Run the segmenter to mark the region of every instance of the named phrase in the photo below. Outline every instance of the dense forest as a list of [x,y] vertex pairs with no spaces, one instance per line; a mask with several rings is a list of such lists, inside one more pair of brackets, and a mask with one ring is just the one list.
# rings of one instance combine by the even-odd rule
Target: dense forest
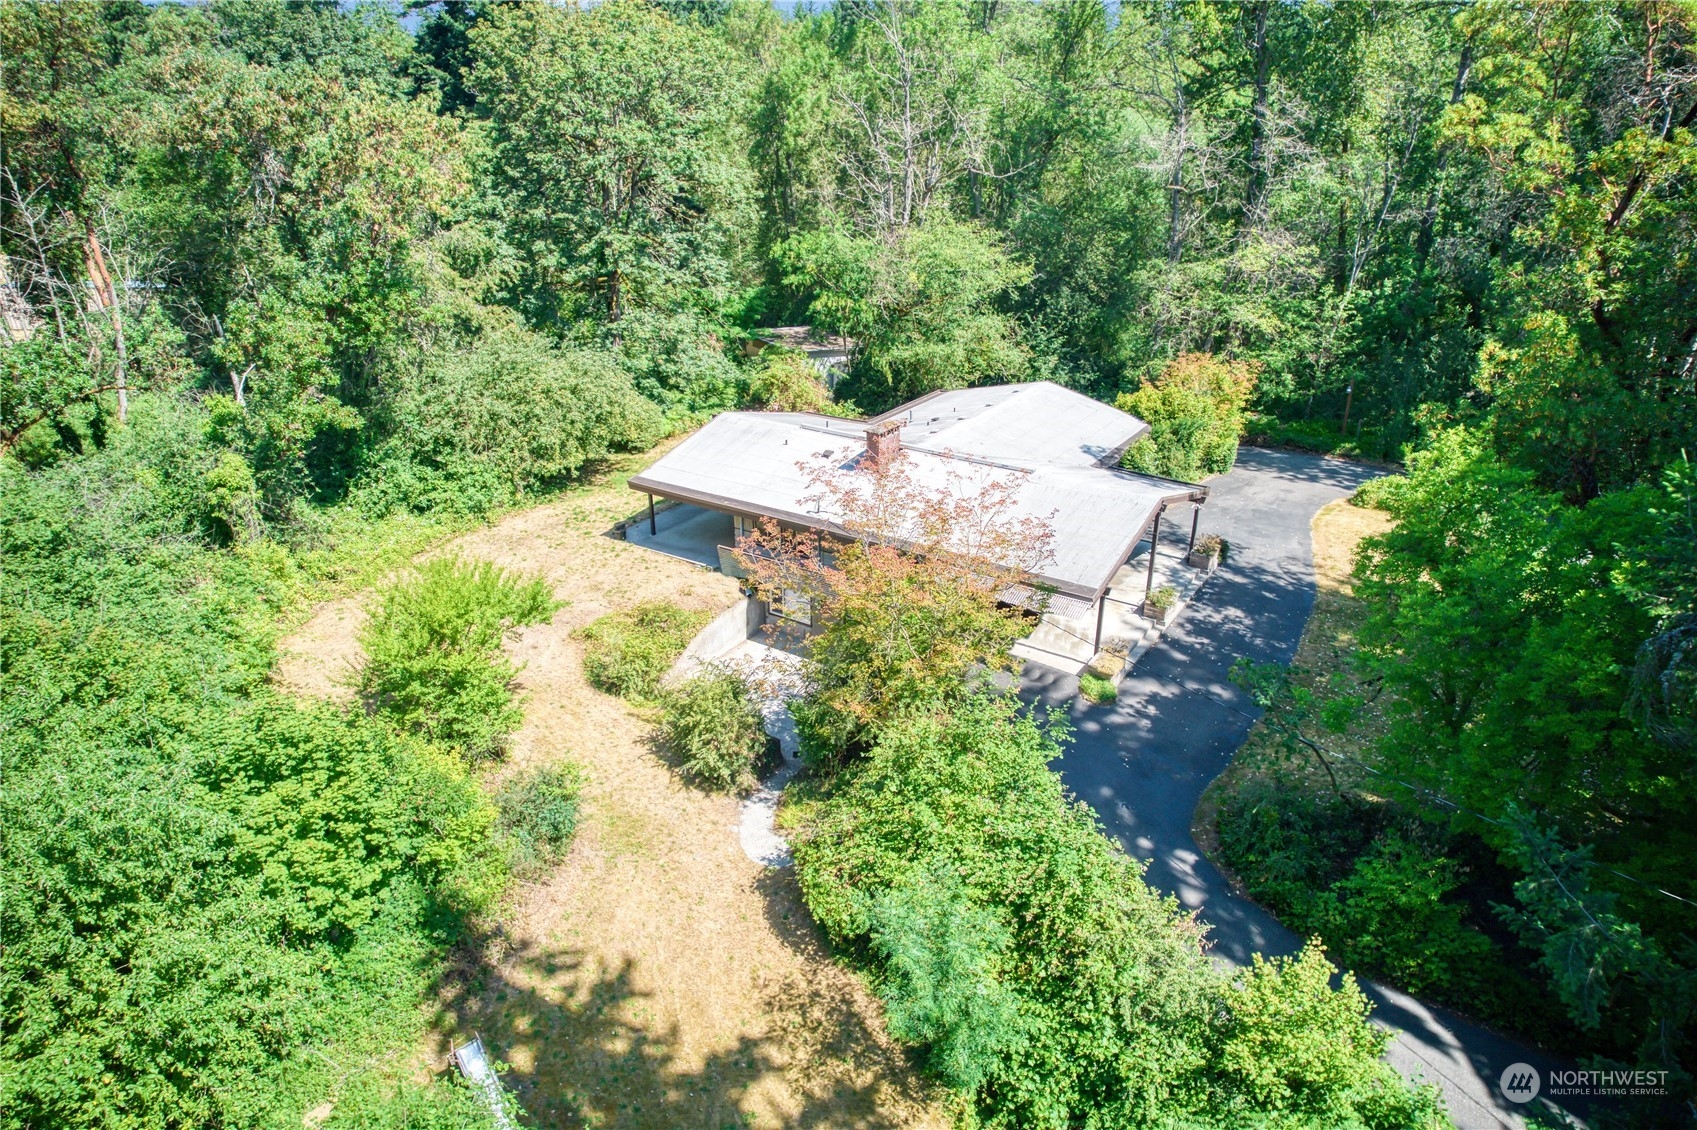
[[[267,686],[279,626],[314,596],[371,578],[444,532],[573,484],[617,452],[638,451],[723,409],[774,404],[871,413],[936,388],[1045,378],[1149,415],[1165,473],[1209,471],[1220,406],[1187,375],[1224,371],[1250,438],[1403,465],[1373,496],[1398,522],[1362,552],[1359,590],[1370,611],[1352,667],[1390,723],[1370,756],[1379,784],[1420,828],[1386,864],[1393,884],[1448,866],[1460,842],[1503,874],[1502,950],[1558,1014],[1544,1034],[1573,1053],[1668,1070],[1691,1088],[1697,704],[1697,13],[1688,2],[1079,2],[852,0],[782,11],[756,0],[611,0],[596,4],[0,1],[1,491],[3,495],[3,1122],[7,1125],[282,1125],[325,1091],[330,1061],[411,1041],[439,957],[516,868],[502,809],[475,777],[512,723],[497,649],[504,629],[552,614],[546,596],[507,576],[461,578],[490,599],[452,623],[453,663],[489,695],[473,720],[298,705]],[[892,720],[876,768],[921,789],[925,752],[980,735],[1005,786],[1028,798],[1051,738],[978,702],[952,722]],[[473,1108],[459,1090],[394,1086],[338,1074],[349,1124],[458,1124]],[[744,345],[763,327],[805,323],[857,343],[835,396]],[[429,588],[395,598],[387,678],[424,682],[406,649],[438,628]],[[986,1111],[1081,1125],[1093,1082],[1063,1100],[1021,1076]],[[1148,1094],[1099,1117],[1151,1124],[1175,1111]],[[1081,835],[1054,800],[1036,804],[1061,845]],[[1111,885],[1115,866],[1078,846],[1081,867]],[[868,928],[846,902],[831,931]],[[1414,963],[1470,960],[1466,945]],[[903,922],[899,890],[877,912]]]

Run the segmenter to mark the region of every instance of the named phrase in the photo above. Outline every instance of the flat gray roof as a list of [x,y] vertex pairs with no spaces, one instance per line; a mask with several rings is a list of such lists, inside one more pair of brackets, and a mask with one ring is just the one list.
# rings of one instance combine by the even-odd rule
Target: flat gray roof
[[754,331],[757,340],[787,348],[811,352],[845,352],[853,348],[854,342],[849,338],[838,335],[823,334],[815,335],[811,325],[760,328]]
[[[1049,561],[1038,570],[1036,578],[1069,595],[1094,601],[1135,547],[1148,521],[1164,503],[1205,499],[1205,487],[1136,474],[1111,465],[1130,443],[1147,432],[1147,425],[1130,415],[1048,382],[946,392],[922,399],[878,419],[913,419],[902,426],[902,448],[914,479],[925,488],[969,496],[994,481],[1013,485],[1015,517],[1043,519],[1053,531]],[[840,514],[829,512],[813,484],[815,474],[855,474],[866,449],[867,422],[800,413],[729,412],[718,415],[630,482],[632,489],[847,536]]]
[[1090,466],[1114,464],[1130,445],[1150,431],[1147,424],[1134,416],[1053,383],[1042,381],[935,392],[875,418],[879,421],[902,419],[904,447],[968,455],[1028,467],[1043,465]]

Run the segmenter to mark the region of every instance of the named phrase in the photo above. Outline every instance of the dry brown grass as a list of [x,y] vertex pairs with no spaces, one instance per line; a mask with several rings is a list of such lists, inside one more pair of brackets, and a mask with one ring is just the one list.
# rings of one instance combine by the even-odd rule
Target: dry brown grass
[[[736,837],[737,803],[685,787],[651,751],[651,724],[622,701],[591,689],[581,674],[581,650],[571,631],[611,610],[652,598],[712,611],[729,606],[738,593],[731,579],[606,536],[613,523],[634,513],[639,500],[623,483],[645,458],[562,500],[518,513],[436,548],[542,574],[567,605],[550,624],[524,629],[511,646],[528,698],[523,725],[499,774],[570,758],[588,772],[584,822],[568,858],[544,880],[519,889],[476,945],[463,950],[441,993],[434,1058],[475,1031],[511,1068],[505,1076],[540,1127],[904,1127],[948,1124],[948,1116],[885,1033],[877,1001],[856,978],[831,960],[788,871],[765,871],[742,854]],[[364,595],[327,603],[284,643],[275,681],[299,694],[342,695],[358,653]]]
[[[1319,701],[1358,690],[1349,661],[1366,611],[1354,595],[1352,579],[1356,548],[1364,538],[1388,530],[1392,523],[1388,514],[1341,499],[1324,506],[1311,521],[1316,579],[1316,602],[1292,664],[1292,682],[1312,689]],[[1193,818],[1192,835],[1205,854],[1224,869],[1219,857],[1216,818],[1219,799],[1238,784],[1257,761],[1278,760],[1282,773],[1319,776],[1320,771],[1310,758],[1288,759],[1263,723],[1256,723],[1231,765],[1206,789]],[[1347,734],[1326,736],[1326,747],[1353,756],[1364,750],[1382,733],[1383,718],[1372,705],[1363,707],[1358,723]]]
[[1304,632],[1296,658],[1296,666],[1316,673],[1338,668],[1338,659],[1353,651],[1364,610],[1355,598],[1352,577],[1357,546],[1364,538],[1387,531],[1393,520],[1383,511],[1355,505],[1347,499],[1333,501],[1318,512],[1311,523],[1314,551],[1317,593],[1314,614]]

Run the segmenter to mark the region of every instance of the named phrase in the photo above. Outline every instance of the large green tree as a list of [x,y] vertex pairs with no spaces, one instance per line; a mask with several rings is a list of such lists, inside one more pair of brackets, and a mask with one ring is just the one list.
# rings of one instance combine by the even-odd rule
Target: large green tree
[[470,84],[493,127],[493,171],[505,191],[511,226],[531,255],[544,313],[566,321],[583,314],[615,324],[634,310],[690,302],[693,293],[724,285],[732,248],[729,241],[744,189],[742,166],[727,143],[738,105],[740,77],[730,53],[697,25],[676,22],[649,4],[619,0],[583,10],[549,5],[503,6],[471,32],[475,60]]
[[1016,323],[998,308],[998,300],[1030,278],[1030,269],[1007,253],[993,234],[976,225],[938,218],[923,226],[876,236],[858,236],[835,227],[794,236],[778,249],[786,283],[812,298],[808,309],[816,325],[849,335],[857,342],[852,374],[841,390],[844,397],[874,412],[934,390],[1024,379],[1031,371],[1031,354],[1019,340]]

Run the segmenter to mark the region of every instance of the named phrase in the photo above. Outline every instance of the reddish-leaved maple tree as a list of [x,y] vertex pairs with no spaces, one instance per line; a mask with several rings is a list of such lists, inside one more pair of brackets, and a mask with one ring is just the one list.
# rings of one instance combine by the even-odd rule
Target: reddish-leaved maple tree
[[1050,555],[1050,522],[1021,512],[1018,499],[1024,473],[966,463],[942,476],[923,480],[906,454],[880,460],[807,468],[814,492],[807,500],[836,532],[787,529],[766,519],[736,549],[759,597],[794,607],[804,601],[819,632],[807,642],[808,697],[794,709],[815,752],[841,751],[907,705],[949,698],[964,691],[975,671],[1012,668],[1011,644],[1030,630],[1029,614],[1041,611],[1046,595],[1033,576]]

